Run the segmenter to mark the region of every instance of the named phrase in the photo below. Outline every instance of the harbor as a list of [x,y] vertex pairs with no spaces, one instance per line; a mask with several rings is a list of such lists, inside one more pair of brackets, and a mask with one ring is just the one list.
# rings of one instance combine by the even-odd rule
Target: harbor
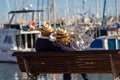
[[[0,76],[0,80],[27,80],[26,77],[27,77],[25,73],[21,73],[17,64],[4,63],[0,63],[1,68],[0,66],[0,73],[1,71]],[[91,80],[112,80],[113,78],[112,79],[112,74],[89,74]],[[71,80],[83,80],[80,74],[73,74],[73,79]],[[60,80],[62,80],[62,73],[61,75],[60,73],[61,78],[60,76],[61,79],[59,79]],[[42,79],[38,79],[40,80],[44,80],[44,78]],[[49,80],[53,80],[53,79],[49,79]],[[54,80],[58,80],[58,79],[56,79]]]
[[[120,61],[120,22],[120,16],[119,9],[120,5],[120,0],[78,0],[74,1],[70,0],[24,0],[16,1],[18,0],[7,0],[3,1],[1,0],[0,15],[0,80],[120,80],[120,67],[119,69]],[[67,74],[67,76],[63,76]]]

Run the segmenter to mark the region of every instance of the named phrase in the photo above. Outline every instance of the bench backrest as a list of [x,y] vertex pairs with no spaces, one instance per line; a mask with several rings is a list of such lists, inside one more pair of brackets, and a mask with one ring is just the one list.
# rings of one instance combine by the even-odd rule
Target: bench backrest
[[22,72],[26,72],[26,68],[27,68],[29,72],[34,73],[113,73],[113,71],[119,73],[120,73],[120,57],[119,50],[95,50],[97,51],[93,50],[95,51],[84,51],[66,52],[57,52],[53,51],[39,52],[16,52],[12,55],[15,56],[16,56],[18,61],[19,67]]

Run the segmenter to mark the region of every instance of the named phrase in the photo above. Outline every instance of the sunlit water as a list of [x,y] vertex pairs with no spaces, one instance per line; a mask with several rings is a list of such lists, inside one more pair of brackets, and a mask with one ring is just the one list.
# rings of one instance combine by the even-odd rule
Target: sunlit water
[[[25,73],[21,73],[17,64],[5,63],[0,63],[0,80],[27,80],[26,77]],[[113,78],[111,74],[89,74],[90,80],[113,80]],[[53,74],[55,75],[49,74],[48,77],[49,77],[48,80],[62,80],[62,74],[57,75]],[[72,80],[83,80],[80,74],[72,74]],[[40,75],[39,80],[43,80],[45,79],[41,76]]]

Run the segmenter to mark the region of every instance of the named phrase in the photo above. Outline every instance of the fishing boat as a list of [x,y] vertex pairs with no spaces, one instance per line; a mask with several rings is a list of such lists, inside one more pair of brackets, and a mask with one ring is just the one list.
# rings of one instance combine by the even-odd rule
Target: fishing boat
[[16,62],[16,58],[14,57],[12,57],[13,52],[18,51],[35,51],[34,46],[35,48],[35,41],[40,35],[40,31],[38,30],[39,24],[37,21],[35,24],[35,19],[34,21],[33,16],[31,21],[29,20],[25,22],[25,19],[24,21],[23,19],[24,22],[18,21],[20,22],[15,23],[17,22],[14,22],[14,20],[17,21],[16,18],[14,18],[16,14],[18,18],[19,17],[21,16],[18,14],[22,14],[21,13],[25,15],[25,13],[30,14],[28,13],[32,13],[32,17],[34,13],[37,12],[41,12],[41,10],[19,10],[17,11],[10,11],[9,14],[12,14],[10,19],[9,23],[5,24],[4,25],[0,30],[0,61],[3,62]]

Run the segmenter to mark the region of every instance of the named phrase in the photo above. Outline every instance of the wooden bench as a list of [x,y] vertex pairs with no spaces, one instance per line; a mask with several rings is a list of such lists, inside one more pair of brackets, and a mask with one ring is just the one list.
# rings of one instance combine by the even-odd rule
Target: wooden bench
[[113,74],[115,78],[119,75],[120,71],[120,50],[85,50],[87,51],[82,51],[66,52],[62,52],[58,51],[58,52],[53,51],[37,52],[14,52],[13,55],[17,57],[18,64],[21,71],[23,72],[27,72],[29,78],[31,77],[30,74],[48,73],[111,73]]

